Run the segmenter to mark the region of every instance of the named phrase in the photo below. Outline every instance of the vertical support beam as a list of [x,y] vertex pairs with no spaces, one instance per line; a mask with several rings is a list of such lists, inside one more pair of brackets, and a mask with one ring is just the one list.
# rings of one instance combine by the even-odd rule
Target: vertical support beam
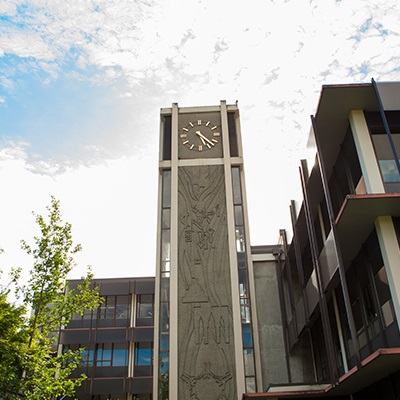
[[288,333],[288,324],[285,297],[285,292],[283,282],[283,274],[286,273],[289,287],[290,304],[292,317],[293,319],[294,315],[294,309],[293,288],[291,276],[291,267],[288,252],[288,246],[286,230],[280,229],[280,237],[282,240],[285,266],[283,271],[282,268],[281,251],[277,256],[277,270],[278,288],[281,307],[280,308],[282,321],[284,329],[284,340],[285,358],[287,374],[289,383],[292,383],[291,372],[289,358],[290,347]]
[[375,225],[385,267],[395,313],[398,325],[400,330],[400,253],[399,245],[391,216],[379,216],[375,222]]
[[358,155],[362,172],[364,179],[367,193],[384,193],[385,191],[380,172],[379,166],[376,157],[368,128],[363,111],[361,110],[353,110],[350,114],[349,119],[352,132]]
[[[227,108],[225,101],[221,101],[220,105],[223,151],[224,170],[227,213],[229,251],[232,304],[232,312],[234,316],[240,316],[239,283],[236,250],[236,238],[234,221],[233,192],[231,174],[231,165],[229,143]],[[233,323],[235,356],[237,391],[237,400],[240,400],[245,392],[244,368],[241,319],[233,317]]]
[[348,371],[348,365],[346,355],[345,344],[343,336],[343,332],[340,317],[337,301],[336,293],[333,289],[332,294],[332,295],[334,310],[337,327],[341,351],[341,355],[344,368],[344,372],[347,373]]
[[[293,228],[293,239],[295,252],[297,273],[299,278],[300,286],[301,286],[302,298],[300,301],[302,301],[305,315],[305,317],[307,320],[309,316],[309,312],[308,305],[306,299],[305,285],[304,276],[304,271],[302,261],[300,245],[299,240],[299,234],[296,225],[297,219],[296,214],[295,203],[292,199],[290,208],[292,228]],[[293,313],[293,317],[296,324],[297,329],[296,312],[296,308],[297,304],[294,304]],[[296,328],[296,336],[299,333]]]
[[177,102],[172,105],[172,120],[171,139],[172,143],[171,154],[171,231],[170,229],[171,257],[170,288],[170,327],[169,340],[170,344],[169,355],[169,398],[174,399],[178,398],[178,264],[178,175],[178,115],[179,111]]
[[330,325],[327,303],[323,285],[320,266],[318,258],[316,240],[316,236],[312,216],[312,211],[310,207],[310,201],[307,188],[306,178],[304,174],[306,167],[306,161],[302,159],[301,179],[306,217],[310,243],[313,266],[316,274],[318,289],[319,303],[326,347],[328,361],[329,375],[330,383],[335,384],[338,379],[332,335],[332,331]]
[[314,116],[311,116],[312,126],[316,143],[318,164],[320,168],[322,184],[332,233],[339,265],[338,266],[340,280],[349,327],[355,355],[356,363],[359,368],[361,367],[361,360],[358,342],[355,325],[348,288],[339,240],[337,232],[334,212],[328,183],[328,179],[322,154],[320,141],[316,125],[316,121]]
[[[156,270],[155,285],[154,308],[154,335],[153,374],[153,399],[158,400],[159,388],[159,333],[160,311],[160,284],[161,276],[160,272],[161,264],[161,239],[162,231],[161,227],[162,213],[162,202],[163,170],[159,165],[158,186],[158,202],[157,200],[158,207],[157,228],[156,251]],[[165,144],[163,120],[160,118],[160,132],[159,143]],[[160,146],[159,153],[159,164],[163,159],[163,146]]]

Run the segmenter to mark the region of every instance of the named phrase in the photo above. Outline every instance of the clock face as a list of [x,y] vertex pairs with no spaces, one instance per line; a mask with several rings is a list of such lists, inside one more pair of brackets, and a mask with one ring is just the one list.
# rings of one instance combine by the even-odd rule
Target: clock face
[[212,123],[211,121],[198,119],[189,123],[187,126],[182,128],[179,133],[180,139],[182,144],[192,151],[201,152],[206,151],[215,147],[219,146],[221,134],[220,127]]

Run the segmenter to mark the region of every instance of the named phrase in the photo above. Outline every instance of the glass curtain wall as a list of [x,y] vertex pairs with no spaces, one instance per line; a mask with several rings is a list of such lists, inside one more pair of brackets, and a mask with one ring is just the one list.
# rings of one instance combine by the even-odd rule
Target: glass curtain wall
[[165,400],[169,398],[169,320],[170,314],[169,291],[171,259],[170,233],[171,223],[171,170],[164,170],[162,174],[162,205],[161,228],[161,253],[160,278],[160,298],[159,321],[159,398],[161,400]]
[[240,167],[232,167],[232,178],[234,205],[235,223],[237,261],[238,269],[240,302],[242,329],[244,363],[245,369],[245,373],[246,393],[252,393],[256,392],[255,366],[254,355],[253,333],[252,328],[251,311],[249,285],[248,270],[246,248],[246,242],[244,222],[244,216],[241,186],[240,171]]

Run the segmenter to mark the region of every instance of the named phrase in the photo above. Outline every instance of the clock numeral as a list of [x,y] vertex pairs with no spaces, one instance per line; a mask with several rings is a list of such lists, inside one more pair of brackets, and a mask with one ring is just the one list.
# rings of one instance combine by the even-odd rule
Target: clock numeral
[[209,121],[204,125],[207,126],[212,122]]
[[211,142],[217,143],[219,142],[215,139],[210,139],[213,141]]
[[220,136],[220,132],[213,132],[213,136]]
[[193,149],[194,148],[194,144],[191,144],[190,149]]
[[187,140],[182,143],[185,144],[186,144],[190,141],[188,140]]
[[214,130],[218,127],[216,126],[215,126],[210,129],[213,130]]
[[188,132],[189,130],[187,128],[183,128],[184,131]]
[[189,125],[192,127],[194,127],[194,124],[191,122],[189,122]]
[[[208,143],[206,144],[208,148],[211,148],[211,145]],[[213,146],[215,145],[213,144],[212,144]]]
[[201,119],[200,121],[199,119],[197,122],[198,125],[201,125],[202,123]]
[[187,134],[185,133],[183,134],[181,134],[180,137],[182,138],[186,138],[187,136]]
[[198,146],[198,151],[202,151],[203,150],[203,146],[201,145]]

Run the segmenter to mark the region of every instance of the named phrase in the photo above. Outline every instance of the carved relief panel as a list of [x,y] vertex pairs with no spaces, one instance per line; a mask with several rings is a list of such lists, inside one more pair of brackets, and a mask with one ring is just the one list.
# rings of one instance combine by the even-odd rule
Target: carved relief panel
[[219,400],[236,398],[236,386],[230,277],[224,170],[222,165],[208,166],[180,167],[178,174],[178,189],[179,193],[178,206],[178,322],[178,399]]

